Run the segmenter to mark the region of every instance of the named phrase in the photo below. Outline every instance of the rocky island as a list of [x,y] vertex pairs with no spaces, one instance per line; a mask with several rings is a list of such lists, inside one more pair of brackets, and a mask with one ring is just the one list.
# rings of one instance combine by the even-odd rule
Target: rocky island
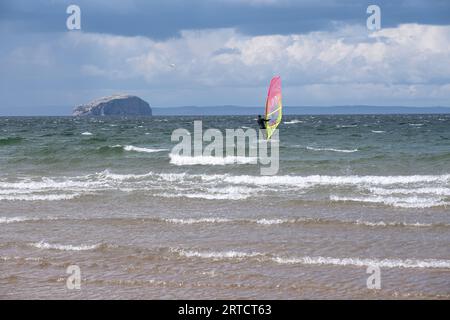
[[73,112],[73,116],[152,116],[152,111],[150,105],[139,97],[130,95],[114,95],[112,96],[104,97],[90,102],[86,104],[75,107]]

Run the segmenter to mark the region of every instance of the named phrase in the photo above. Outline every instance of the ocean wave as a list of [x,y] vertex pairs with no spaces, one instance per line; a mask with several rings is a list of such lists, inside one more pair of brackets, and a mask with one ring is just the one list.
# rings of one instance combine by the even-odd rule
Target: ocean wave
[[3,189],[10,190],[14,189],[25,190],[44,190],[80,188],[94,188],[104,186],[108,186],[107,182],[136,182],[136,180],[145,180],[150,183],[154,180],[172,182],[224,182],[234,184],[276,186],[274,185],[287,186],[312,186],[316,185],[325,186],[337,186],[341,185],[346,186],[367,186],[369,187],[403,185],[416,187],[416,184],[427,183],[447,184],[450,183],[450,174],[434,175],[415,175],[393,176],[369,176],[349,175],[345,176],[315,175],[304,176],[288,175],[263,176],[251,175],[207,174],[169,173],[158,173],[150,172],[142,174],[126,174],[112,173],[108,169],[100,172],[86,175],[69,177],[22,177],[18,181],[0,180],[0,195]]
[[450,227],[450,224],[440,223],[407,222],[395,221],[376,221],[354,220],[343,220],[319,218],[312,218],[302,217],[292,218],[272,217],[249,219],[233,219],[221,217],[200,217],[196,218],[165,218],[161,220],[168,223],[181,224],[222,224],[226,223],[243,224],[253,224],[262,226],[283,225],[283,224],[290,225],[298,224],[303,225],[307,225],[316,224],[321,225],[326,224],[349,225],[372,227],[400,227],[419,228],[442,227]]
[[204,251],[190,250],[175,248],[171,248],[170,251],[186,258],[196,258],[216,260],[239,260],[256,258],[260,260],[271,261],[280,264],[322,265],[329,266],[350,266],[361,267],[376,266],[382,268],[412,268],[423,269],[427,268],[440,269],[450,269],[450,260],[430,259],[385,259],[350,257],[339,258],[318,256],[288,257],[282,257],[268,253],[254,252],[248,252],[232,250],[224,251]]
[[164,219],[162,220],[169,223],[180,224],[188,224],[188,225],[192,224],[213,223],[224,223],[232,221],[230,219],[222,218],[189,218],[185,219],[173,218],[167,218],[169,219]]
[[103,217],[93,218],[45,217],[26,217],[20,216],[18,217],[0,217],[0,224],[22,223],[33,222],[66,221],[70,222],[99,223],[113,223],[130,224],[150,222],[151,223],[165,223],[181,225],[212,224],[210,225],[221,224],[252,224],[261,228],[279,225],[342,225],[367,227],[374,228],[396,227],[419,228],[449,228],[450,224],[442,223],[409,222],[397,221],[368,221],[359,219],[357,220],[344,220],[321,218],[298,217],[292,218],[283,217],[247,218],[240,219],[238,218],[216,217],[202,217],[180,218],[146,217]]
[[84,244],[78,245],[68,245],[56,244],[52,244],[42,241],[35,243],[31,243],[30,245],[39,249],[53,250],[68,251],[81,251],[94,250],[100,247],[102,245],[100,244],[88,245]]
[[203,252],[192,250],[177,249],[171,248],[170,251],[177,253],[182,256],[190,258],[190,257],[194,257],[201,258],[217,260],[224,259],[241,259],[251,257],[261,256],[262,254],[255,252],[250,253],[231,250],[222,252]]
[[150,148],[138,147],[131,145],[124,145],[126,146],[120,145],[114,145],[112,146],[103,146],[97,149],[100,153],[120,153],[124,151],[132,152],[145,153],[155,153],[164,151],[168,151],[168,149],[154,148]]
[[321,189],[319,196],[310,200],[327,201],[369,202],[408,208],[423,208],[450,205],[448,198],[450,194],[450,174],[436,175],[382,176],[367,176],[349,175],[345,176],[313,175],[306,176],[290,175],[265,176],[247,175],[213,174],[166,173],[149,172],[141,174],[120,174],[105,170],[100,172],[86,175],[67,177],[20,177],[15,180],[9,179],[0,179],[0,200],[45,201],[68,200],[85,196],[103,195],[107,192],[145,192],[148,196],[172,198],[183,198],[218,200],[244,200],[261,196],[270,192],[273,196],[288,197],[294,200],[303,200],[302,194],[306,192],[310,193],[317,189]]
[[90,132],[84,132],[82,133],[80,134],[82,135],[87,136],[91,136],[94,135]]
[[123,146],[119,145],[114,145],[112,146],[102,146],[97,148],[96,151],[97,153],[107,155],[111,155],[120,154],[124,152]]
[[372,188],[368,188],[369,191],[374,194],[378,195],[382,195],[405,194],[425,194],[443,196],[450,196],[450,188],[440,187],[435,187],[413,188],[409,188],[411,189],[403,188],[393,188],[395,189],[387,188],[389,189],[383,188],[378,188],[374,187]]
[[0,200],[7,201],[52,201],[71,200],[81,196],[82,195],[78,193],[76,194],[56,194],[38,195],[34,194],[24,195],[0,195]]
[[211,217],[213,218],[207,217],[209,218],[198,218],[176,219],[164,219],[166,222],[180,224],[198,224],[205,223],[209,224],[226,223],[251,223],[261,225],[273,225],[289,223],[295,223],[301,221],[306,222],[308,219],[296,219],[274,218],[250,219],[233,219],[218,217]]
[[305,257],[292,258],[290,257],[285,258],[281,257],[276,257],[272,258],[273,261],[280,264],[291,264],[314,265],[350,266],[363,267],[376,266],[382,268],[417,268],[422,269],[426,268],[449,269],[450,267],[450,260],[426,259],[421,260],[415,259],[380,259],[358,258],[348,258],[316,257],[305,256]]
[[173,154],[169,154],[170,159],[170,163],[178,166],[199,165],[219,165],[242,164],[256,164],[258,160],[256,157],[231,156],[222,157],[216,156],[182,156]]
[[388,185],[405,184],[428,183],[450,183],[450,174],[444,174],[442,175],[421,175],[399,176],[359,176],[355,175],[343,176],[316,175],[304,176],[293,176],[289,175],[277,176],[252,176],[248,175],[230,176],[224,175],[220,178],[225,182],[234,183],[242,183],[256,185],[276,185],[299,186],[304,187],[318,185],[326,186],[353,185]]
[[372,133],[378,133],[376,134],[384,133],[387,131],[377,130],[371,130]]
[[194,199],[219,200],[243,200],[248,198],[256,194],[258,190],[254,188],[245,187],[241,186],[229,186],[221,188],[215,187],[209,187],[207,192],[201,191],[193,192],[188,190],[184,190],[178,193],[161,193],[156,195],[169,198],[175,198],[184,197]]
[[293,124],[301,123],[305,122],[297,119],[293,119],[295,120],[285,121],[284,124]]
[[57,220],[57,218],[51,217],[44,218],[32,217],[0,217],[0,224],[5,223],[3,224],[18,223],[23,222],[27,222],[44,221]]
[[334,195],[330,195],[330,201],[341,202],[356,202],[367,203],[382,204],[396,207],[401,208],[429,208],[443,206],[447,206],[448,203],[439,199],[430,198],[408,197],[389,197],[377,196],[355,197],[343,197]]
[[388,222],[380,221],[376,222],[366,221],[357,220],[355,223],[359,225],[362,225],[372,227],[393,227],[397,226],[410,227],[425,227],[442,226],[442,224],[438,224],[434,225],[430,223],[422,223],[416,222],[416,223],[396,222]]
[[246,199],[250,197],[250,195],[241,195],[225,194],[221,194],[199,193],[190,193],[184,192],[186,193],[159,193],[155,195],[158,196],[166,198],[182,198],[182,197],[186,198],[195,199],[216,200],[242,200]]
[[263,225],[274,225],[287,223],[297,221],[294,219],[286,219],[274,218],[276,219],[262,218],[264,219],[259,219],[255,220],[255,223]]
[[29,221],[33,219],[22,217],[0,217],[0,224],[5,223],[5,224],[21,222],[28,221]]
[[327,151],[343,153],[353,153],[358,151],[358,149],[344,149],[326,148],[320,148],[307,146],[306,148],[307,150],[316,151]]
[[21,143],[24,139],[21,137],[8,137],[4,138],[0,138],[0,146],[3,145],[12,145]]
[[127,145],[122,148],[126,151],[130,151],[148,153],[153,153],[157,152],[168,151],[168,149],[158,149],[150,148],[136,147],[131,145]]

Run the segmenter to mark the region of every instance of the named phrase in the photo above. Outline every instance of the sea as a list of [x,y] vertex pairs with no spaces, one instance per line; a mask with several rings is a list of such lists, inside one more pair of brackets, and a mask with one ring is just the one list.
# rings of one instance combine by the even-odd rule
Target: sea
[[260,175],[261,164],[243,160],[222,161],[209,157],[173,156],[172,149],[177,143],[170,140],[175,129],[184,128],[193,133],[194,120],[202,120],[203,128],[232,129],[257,128],[255,116],[159,116],[144,118],[0,117],[0,299],[450,299],[450,114],[430,115],[309,115],[284,117],[279,127],[279,171],[273,176]]

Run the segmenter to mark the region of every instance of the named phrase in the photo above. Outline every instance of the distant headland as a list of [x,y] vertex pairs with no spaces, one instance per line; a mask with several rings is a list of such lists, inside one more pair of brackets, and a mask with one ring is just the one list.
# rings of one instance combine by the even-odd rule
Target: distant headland
[[152,110],[150,106],[147,102],[136,96],[130,95],[111,95],[113,96],[104,97],[94,100],[86,104],[75,107],[73,111],[73,116],[152,116]]

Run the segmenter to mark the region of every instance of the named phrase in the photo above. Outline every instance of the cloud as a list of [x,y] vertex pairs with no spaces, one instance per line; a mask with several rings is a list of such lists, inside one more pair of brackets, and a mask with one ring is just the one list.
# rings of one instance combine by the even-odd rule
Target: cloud
[[[320,84],[366,83],[395,85],[434,84],[445,84],[450,82],[450,30],[450,26],[433,26],[408,24],[371,33],[361,26],[349,26],[330,32],[323,31],[306,34],[256,36],[248,36],[231,29],[192,31],[183,31],[180,37],[162,41],[156,41],[143,37],[124,37],[107,35],[75,33],[70,35],[66,41],[72,44],[74,49],[81,47],[97,53],[101,57],[100,68],[117,71],[124,77],[142,77],[150,84],[158,85],[163,82],[191,85],[196,83],[203,86],[227,85],[231,84],[245,86],[264,83],[272,74],[282,74],[291,85]],[[178,66],[176,73],[167,66],[172,63]]]
[[267,83],[273,75],[281,74],[284,86],[285,103],[289,105],[324,105],[357,104],[384,105],[448,105],[450,94],[450,27],[414,24],[405,24],[394,28],[385,28],[372,33],[360,25],[344,25],[329,31],[319,31],[301,34],[252,36],[233,28],[182,31],[179,37],[158,40],[140,36],[125,36],[79,32],[56,33],[44,39],[42,34],[32,36],[10,46],[10,50],[3,48],[5,54],[0,57],[0,67],[5,71],[0,78],[0,84],[8,82],[5,90],[0,89],[2,99],[18,99],[8,88],[19,88],[28,92],[21,97],[45,104],[69,103],[75,105],[101,95],[125,91],[141,95],[155,105],[217,105],[222,104],[261,105],[265,95]]

